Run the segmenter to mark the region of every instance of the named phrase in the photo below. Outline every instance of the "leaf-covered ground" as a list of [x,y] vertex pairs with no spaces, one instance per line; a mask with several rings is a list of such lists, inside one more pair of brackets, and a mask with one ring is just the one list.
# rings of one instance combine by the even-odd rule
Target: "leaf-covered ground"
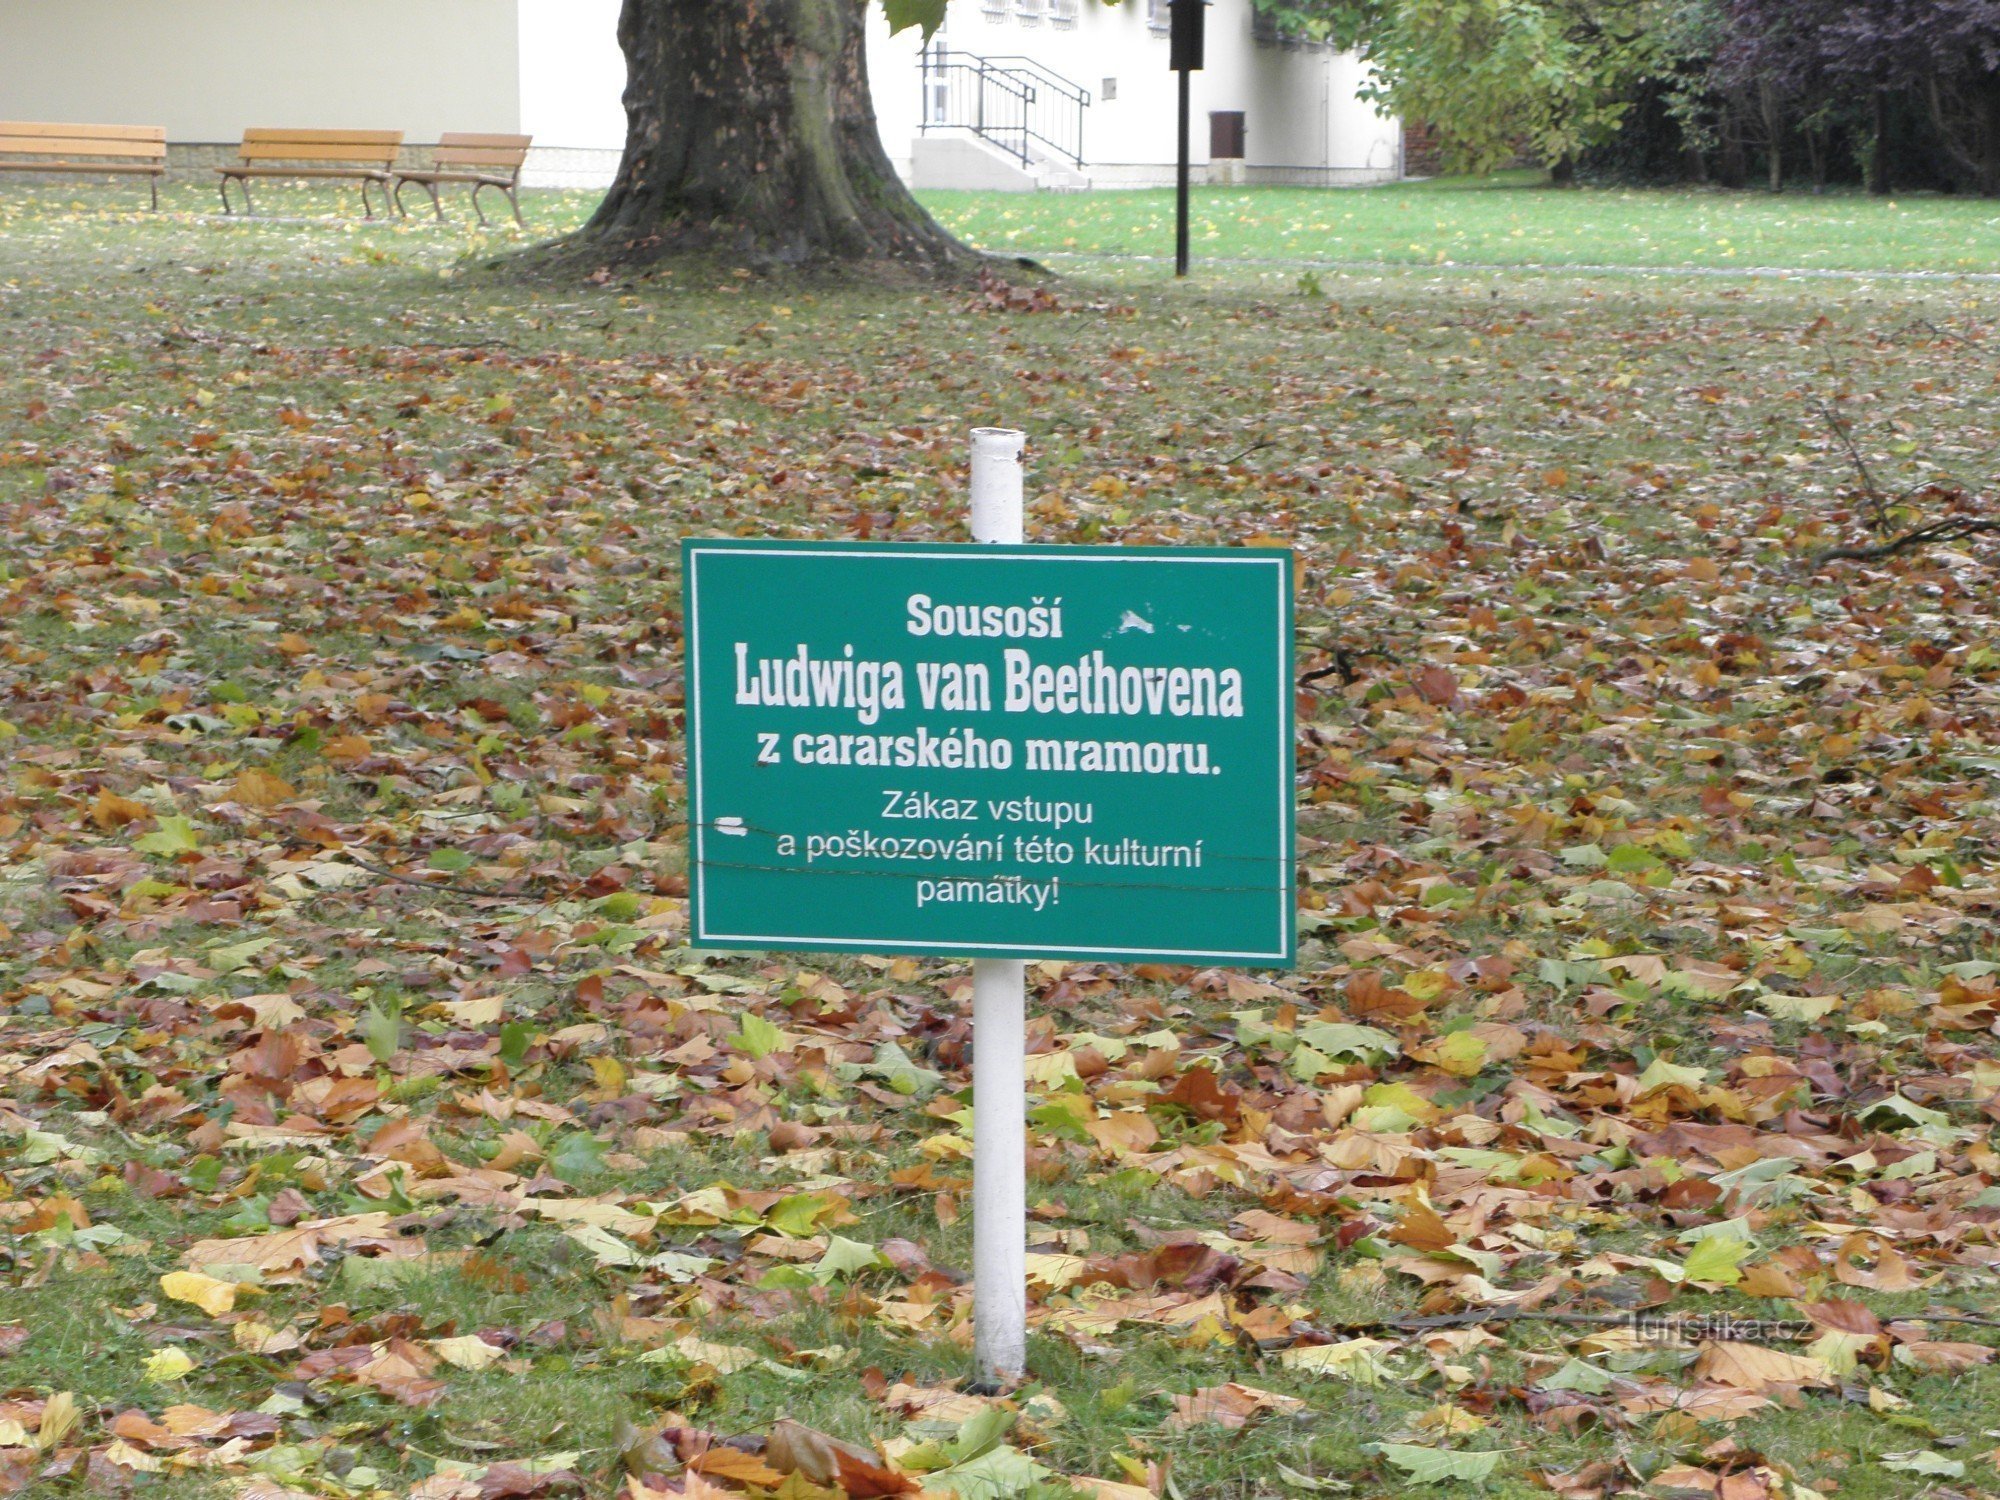
[[[652,1495],[1369,1495],[1942,1496],[2000,1489],[2000,1152],[1998,537],[1815,566],[1820,551],[1994,511],[1996,297],[1984,283],[1852,286],[1387,272],[1278,287],[1068,283],[1050,291],[848,292],[705,273],[538,288],[478,273],[456,232],[133,216],[9,188],[0,282],[0,1492],[363,1496]],[[1033,968],[1032,1384],[999,1398],[969,1391],[966,967],[707,955],[685,950],[677,539],[685,533],[957,539],[967,428],[996,421],[1030,430],[1034,540],[1290,544],[1300,551],[1300,968],[1283,976],[1056,965]]]

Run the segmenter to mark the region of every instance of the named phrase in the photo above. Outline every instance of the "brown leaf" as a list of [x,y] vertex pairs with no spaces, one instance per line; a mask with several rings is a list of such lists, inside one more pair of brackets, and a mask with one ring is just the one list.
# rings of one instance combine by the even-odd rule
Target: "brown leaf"
[[1711,1341],[1703,1343],[1693,1371],[1697,1377],[1757,1393],[1776,1385],[1823,1386],[1831,1383],[1826,1366],[1820,1360],[1748,1343],[1732,1341]]
[[712,1447],[688,1461],[686,1467],[709,1478],[765,1488],[774,1488],[782,1482],[784,1474],[760,1459],[739,1449],[722,1444]]
[[1456,700],[1459,694],[1459,684],[1457,678],[1449,669],[1434,664],[1421,667],[1415,677],[1415,686],[1420,696],[1427,702],[1437,706],[1448,706]]
[[1883,1334],[1883,1326],[1875,1313],[1863,1304],[1848,1299],[1829,1299],[1819,1302],[1800,1304],[1800,1310],[1816,1325],[1822,1328],[1871,1337]]
[[1175,1410],[1167,1425],[1180,1429],[1211,1424],[1237,1430],[1265,1413],[1301,1411],[1307,1404],[1298,1398],[1232,1382],[1173,1397]]
[[1996,1350],[1992,1347],[1974,1343],[1919,1340],[1897,1345],[1894,1358],[1930,1373],[1955,1375],[1994,1361]]
[[767,1445],[765,1457],[770,1466],[782,1474],[799,1473],[813,1483],[830,1486],[839,1482],[841,1471],[839,1460],[844,1455],[852,1464],[871,1465],[877,1461],[874,1453],[786,1418],[781,1418],[773,1426]]
[[1887,1292],[1910,1291],[1930,1285],[1937,1277],[1919,1277],[1901,1252],[1875,1234],[1861,1233],[1846,1237],[1836,1252],[1833,1266],[1835,1278],[1843,1284]]

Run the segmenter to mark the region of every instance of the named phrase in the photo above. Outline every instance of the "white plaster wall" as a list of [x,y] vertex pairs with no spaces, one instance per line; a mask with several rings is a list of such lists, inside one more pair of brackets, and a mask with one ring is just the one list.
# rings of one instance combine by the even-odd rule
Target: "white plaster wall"
[[550,147],[622,150],[627,125],[622,99],[627,77],[626,64],[616,36],[620,0],[519,0],[520,129]]
[[616,37],[620,0],[517,0],[520,68],[520,130],[536,138],[523,172],[524,185],[543,187],[601,188],[610,184],[622,154],[627,119],[622,99],[627,77],[626,63]]
[[[1356,58],[1326,49],[1286,48],[1258,43],[1251,34],[1249,0],[1218,0],[1208,11],[1205,68],[1192,76],[1191,160],[1206,164],[1210,111],[1241,110],[1246,114],[1246,158],[1254,180],[1260,171],[1333,169],[1328,180],[1365,171],[1388,177],[1400,171],[1400,128],[1355,95],[1365,71]],[[1025,55],[1089,90],[1094,101],[1084,117],[1085,174],[1100,185],[1168,181],[1175,157],[1176,79],[1167,66],[1167,34],[1149,25],[1147,0],[1108,5],[1082,0],[1074,28],[1022,18],[1018,0],[952,0],[941,37],[949,48],[983,56]],[[905,172],[920,119],[919,40],[913,30],[892,38],[878,12],[871,15],[868,59],[876,108],[888,154]],[[1105,80],[1116,80],[1115,98],[1105,98]]]
[[0,114],[12,119],[164,125],[171,141],[235,141],[247,126],[402,129],[411,143],[431,143],[445,130],[511,132],[520,129],[516,0],[0,0]]

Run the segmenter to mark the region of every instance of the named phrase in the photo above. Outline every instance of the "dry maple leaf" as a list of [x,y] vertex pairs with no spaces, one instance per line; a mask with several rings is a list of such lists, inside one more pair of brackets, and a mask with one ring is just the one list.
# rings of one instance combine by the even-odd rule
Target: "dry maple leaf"
[[1214,1423],[1226,1429],[1239,1429],[1260,1415],[1302,1410],[1307,1403],[1298,1398],[1233,1382],[1174,1396],[1175,1411],[1168,1424],[1172,1428],[1186,1428]]
[[1777,1385],[1826,1385],[1832,1383],[1826,1365],[1818,1359],[1737,1341],[1711,1341],[1703,1343],[1693,1371],[1697,1377],[1757,1393]]

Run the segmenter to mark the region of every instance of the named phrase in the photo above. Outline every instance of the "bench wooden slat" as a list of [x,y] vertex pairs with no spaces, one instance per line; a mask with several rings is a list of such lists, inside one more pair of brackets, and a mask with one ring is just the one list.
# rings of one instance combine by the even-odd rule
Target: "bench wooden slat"
[[49,137],[65,139],[111,139],[164,144],[166,137],[165,127],[9,121],[0,121],[0,136]]
[[36,172],[95,174],[165,175],[165,164],[86,161],[54,160],[0,160],[0,172]]
[[440,148],[475,148],[525,152],[532,143],[533,136],[522,134],[473,133],[463,132],[444,132],[437,143]]
[[140,157],[165,160],[166,146],[164,140],[124,140],[95,136],[13,136],[0,127],[0,153],[97,157]]
[[281,179],[333,178],[353,180],[364,179],[387,182],[392,174],[386,167],[362,165],[356,166],[317,166],[306,164],[285,163],[278,165],[240,165],[215,169],[225,177]]
[[395,146],[363,146],[353,145],[303,146],[289,142],[245,144],[239,154],[245,162],[291,161],[330,162],[347,162],[385,167],[394,161],[397,151]]
[[439,145],[433,153],[433,165],[440,167],[484,167],[514,169],[523,165],[527,153],[525,147],[511,150],[496,150],[488,148],[473,148]]
[[400,146],[404,136],[402,131],[297,129],[265,127],[255,127],[244,130],[243,145],[278,142],[302,145],[331,146],[346,145],[392,147]]

